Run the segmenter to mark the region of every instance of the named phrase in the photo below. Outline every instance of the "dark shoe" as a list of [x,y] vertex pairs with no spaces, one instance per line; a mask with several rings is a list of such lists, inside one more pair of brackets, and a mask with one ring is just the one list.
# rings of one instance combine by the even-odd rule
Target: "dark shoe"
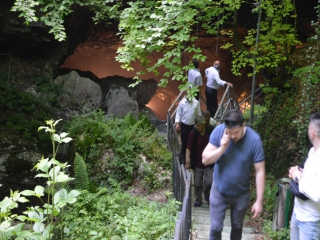
[[209,196],[205,196],[205,200],[209,205]]
[[194,205],[194,207],[200,207],[201,205],[201,203],[197,202],[195,202]]

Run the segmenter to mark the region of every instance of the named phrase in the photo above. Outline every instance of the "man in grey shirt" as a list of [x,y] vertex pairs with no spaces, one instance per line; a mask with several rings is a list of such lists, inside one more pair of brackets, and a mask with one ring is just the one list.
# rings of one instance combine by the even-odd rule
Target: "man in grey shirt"
[[221,85],[222,86],[229,85],[231,88],[234,85],[221,79],[219,73],[220,65],[220,61],[216,60],[213,65],[213,66],[208,68],[205,70],[205,74],[207,79],[207,82],[205,90],[206,97],[207,109],[210,113],[211,117],[214,117],[218,107],[217,91],[219,90]]

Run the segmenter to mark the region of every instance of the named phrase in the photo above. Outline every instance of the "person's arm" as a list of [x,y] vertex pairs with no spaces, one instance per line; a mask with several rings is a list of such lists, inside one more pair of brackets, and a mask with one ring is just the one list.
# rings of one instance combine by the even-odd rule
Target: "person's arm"
[[[299,190],[299,192],[303,193],[305,195],[311,200],[315,202],[320,202],[320,190],[319,186],[320,178],[320,173],[319,173],[316,175],[314,175],[308,174],[308,171],[303,170],[302,176],[299,180],[298,178]],[[301,172],[298,168],[295,172],[296,176],[301,175]],[[293,176],[294,178],[292,179],[295,179],[295,176]]]
[[202,116],[202,114],[200,106],[200,102],[198,102],[196,111],[197,115],[196,113],[197,116]]
[[228,82],[221,79],[219,73],[217,72],[215,73],[214,74],[214,78],[219,85],[223,86],[227,85],[231,87],[233,87],[233,84]]
[[255,218],[259,217],[262,212],[263,208],[263,203],[265,184],[265,161],[262,161],[254,164],[256,175],[256,187],[257,197],[256,201],[252,207],[251,211],[253,214],[253,218]]
[[191,167],[191,158],[190,160],[192,145],[193,147],[194,131],[193,129],[189,134],[186,148],[186,153],[185,158],[186,162],[185,164],[185,168],[188,169]]
[[189,169],[191,165],[190,158],[191,152],[187,147],[186,152],[186,157],[185,155],[186,159],[185,168],[188,169]]
[[177,132],[179,132],[181,127],[180,128],[181,116],[182,109],[181,102],[180,102],[177,108],[175,119],[175,127]]
[[229,135],[226,134],[226,130],[225,128],[223,136],[220,141],[220,147],[218,147],[214,145],[209,142],[202,154],[202,162],[205,166],[210,165],[216,162],[221,156],[224,153],[228,146],[230,139]]
[[201,87],[203,84],[202,75],[200,74],[198,78],[198,82],[197,80],[198,84],[199,96],[201,96]]

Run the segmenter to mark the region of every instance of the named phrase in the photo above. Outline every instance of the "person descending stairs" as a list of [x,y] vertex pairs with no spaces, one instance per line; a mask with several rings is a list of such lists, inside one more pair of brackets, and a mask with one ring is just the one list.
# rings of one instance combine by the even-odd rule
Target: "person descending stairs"
[[[191,236],[190,240],[209,240],[210,224],[211,223],[210,216],[210,212],[208,203],[204,202],[200,207],[193,207],[191,211],[192,211],[192,223]],[[246,225],[243,229],[242,240],[249,240],[262,239],[262,234],[256,234],[257,230],[256,227],[246,227]],[[231,211],[227,210],[225,218],[223,224],[224,225],[222,233],[222,240],[229,240],[230,238],[231,225],[230,218],[230,212]],[[192,195],[192,199],[194,199],[194,195]]]

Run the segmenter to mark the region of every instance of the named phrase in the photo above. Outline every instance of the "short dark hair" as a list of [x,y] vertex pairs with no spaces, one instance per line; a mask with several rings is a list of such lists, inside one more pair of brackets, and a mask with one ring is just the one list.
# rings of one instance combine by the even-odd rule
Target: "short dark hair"
[[198,69],[199,64],[198,60],[195,58],[196,59],[192,59],[194,60],[192,61],[196,69],[197,67]]
[[206,110],[202,112],[202,114],[205,118],[206,120],[207,117],[211,117],[210,112],[207,110]]
[[231,128],[239,127],[243,126],[244,120],[243,116],[241,111],[237,109],[233,109],[228,111],[225,116],[225,122],[226,128],[233,129]]
[[313,130],[315,131],[318,138],[320,138],[320,113],[314,113],[310,115],[309,120],[312,125],[313,123],[314,128],[317,128]]

